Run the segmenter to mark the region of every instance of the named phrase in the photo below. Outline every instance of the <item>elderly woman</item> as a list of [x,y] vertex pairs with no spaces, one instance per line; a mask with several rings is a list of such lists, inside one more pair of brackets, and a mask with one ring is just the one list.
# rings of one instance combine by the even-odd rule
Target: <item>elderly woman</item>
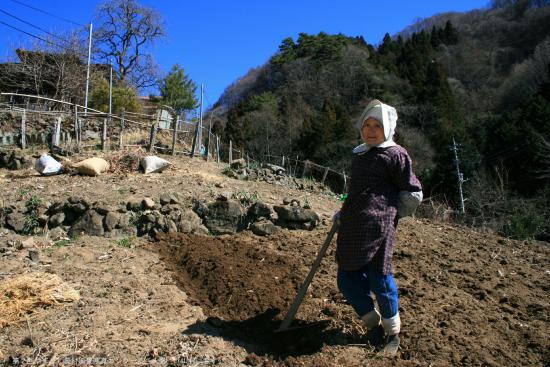
[[[422,199],[421,185],[413,173],[411,160],[406,150],[393,141],[397,118],[396,109],[377,100],[372,100],[361,114],[358,126],[364,143],[353,149],[351,177],[348,195],[340,211],[335,216],[340,223],[338,234],[336,255],[338,266],[337,284],[341,292],[357,313],[369,331],[382,325],[386,336],[384,355],[395,356],[399,346],[400,322],[397,287],[392,274],[392,257],[398,218],[411,214]],[[376,306],[371,293],[376,297]]]

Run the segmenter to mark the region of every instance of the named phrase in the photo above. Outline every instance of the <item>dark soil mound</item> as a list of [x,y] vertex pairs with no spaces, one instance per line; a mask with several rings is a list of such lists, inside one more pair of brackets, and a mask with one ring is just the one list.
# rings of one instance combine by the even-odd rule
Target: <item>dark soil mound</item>
[[210,327],[214,327],[224,336],[232,340],[236,339],[259,346],[259,351],[279,355],[311,353],[318,350],[323,344],[322,331],[330,322],[309,322],[298,319],[293,325],[301,328],[281,333],[274,333],[280,324],[306,274],[299,258],[295,256],[289,256],[281,252],[262,245],[253,237],[243,236],[234,238],[212,237],[178,234],[163,237],[160,244],[162,251],[171,261],[177,281],[194,300],[203,307],[209,316],[206,322]]
[[[548,246],[503,240],[498,237],[445,226],[437,227],[411,222],[401,227],[394,257],[395,277],[399,287],[402,324],[402,344],[398,358],[400,365],[410,366],[423,365],[544,365],[548,360],[548,341],[545,326],[548,322]],[[231,237],[209,237],[182,235],[166,237],[157,245],[182,288],[203,307],[209,319],[190,332],[212,332],[245,347],[251,354],[249,363],[295,365],[351,365],[365,359],[373,366],[392,365],[392,361],[375,358],[383,336],[378,334],[367,335],[352,309],[339,294],[335,284],[336,266],[333,260],[334,245],[323,262],[298,313],[298,325],[311,326],[293,333],[281,334],[274,333],[295,295],[326,235],[326,229],[313,232],[283,232],[265,239],[242,233]],[[358,345],[336,361],[329,357],[340,346]],[[421,232],[415,231],[413,225],[423,227]],[[328,319],[327,323],[316,324]]]

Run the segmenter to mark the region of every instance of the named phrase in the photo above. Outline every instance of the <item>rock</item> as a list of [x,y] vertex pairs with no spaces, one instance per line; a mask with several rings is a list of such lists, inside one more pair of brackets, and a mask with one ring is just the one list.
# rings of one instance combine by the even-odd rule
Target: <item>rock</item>
[[68,202],[71,204],[81,204],[85,206],[88,209],[90,206],[89,202],[83,198],[73,196],[68,198]]
[[227,200],[231,199],[231,193],[227,192],[223,192],[218,195],[216,199],[218,201],[229,201]]
[[160,196],[160,204],[163,206],[169,204],[178,204],[180,203],[180,199],[178,194],[176,193],[165,193]]
[[114,208],[107,204],[103,202],[97,202],[93,205],[93,209],[97,212],[102,215],[108,215],[106,214],[114,210]]
[[121,229],[127,229],[131,224],[132,223],[134,214],[131,212],[127,213],[121,213],[119,217],[118,226]]
[[270,221],[263,219],[263,220],[251,224],[250,229],[253,233],[257,235],[264,236],[270,235],[276,233],[279,229]]
[[286,198],[283,198],[283,204],[285,205],[289,205],[291,203],[292,199],[288,197],[284,197]]
[[146,222],[152,223],[156,223],[157,222],[157,218],[153,213],[149,213],[143,216],[142,215],[142,219]]
[[171,199],[169,194],[165,193],[160,196],[160,204],[163,206],[169,204]]
[[316,227],[319,221],[319,216],[313,210],[307,209],[297,206],[275,206],[273,208],[278,215],[277,225],[287,228],[292,229],[302,229],[311,230]]
[[51,216],[56,214],[62,212],[64,208],[67,203],[66,201],[57,201],[50,205],[50,206],[46,212],[46,214],[50,215]]
[[166,215],[172,212],[181,210],[180,209],[180,207],[178,205],[174,204],[167,204],[161,207],[159,212]]
[[142,199],[138,199],[134,198],[132,199],[130,199],[126,204],[126,208],[131,211],[138,211],[142,210],[142,204],[143,200]]
[[27,220],[26,217],[20,212],[16,211],[6,215],[6,227],[13,230],[18,233],[22,233],[25,228],[25,225]]
[[178,232],[185,233],[194,233],[202,226],[202,222],[200,217],[194,212],[190,210],[186,210],[181,213],[180,219],[177,223],[177,228]]
[[212,202],[207,205],[208,209],[208,212],[204,218],[204,224],[210,232],[216,235],[221,234],[231,234],[237,232],[242,224],[242,213],[240,203],[229,200],[227,201],[218,201]]
[[28,252],[28,256],[31,261],[34,262],[38,262],[39,258],[39,251],[35,250],[29,250]]
[[53,241],[59,241],[59,240],[67,238],[67,234],[63,228],[61,227],[57,227],[48,231],[47,236],[49,238]]
[[239,179],[239,175],[234,171],[232,170],[230,170],[225,172],[225,175],[231,178],[238,179]]
[[199,217],[203,218],[207,215],[208,211],[208,207],[205,203],[197,201],[194,205],[193,210]]
[[313,221],[319,221],[319,216],[313,210],[309,209],[305,209],[298,206],[274,206],[273,208],[278,215],[279,219],[285,220],[286,221],[301,222],[301,223]]
[[226,186],[222,183],[217,183],[216,182],[215,187],[219,188],[223,188]]
[[48,222],[49,218],[46,214],[39,214],[37,220],[40,227],[44,227]]
[[240,158],[240,159],[233,160],[230,164],[231,169],[237,170],[242,169],[246,167],[246,161],[244,158]]
[[144,198],[142,201],[142,207],[146,209],[153,209],[155,207],[155,203],[153,199],[149,198]]
[[272,211],[268,205],[261,202],[256,202],[249,208],[247,212],[247,216],[252,219],[255,220],[262,217],[268,218],[272,217],[271,216]]
[[58,212],[60,213],[55,214],[50,217],[48,222],[50,227],[52,228],[57,227],[62,225],[65,219],[65,214],[62,212]]
[[82,132],[81,139],[82,141],[93,140],[99,140],[100,138],[100,133],[92,130],[86,130]]
[[169,193],[170,203],[171,204],[178,204],[180,203],[180,199],[178,194],[176,193],[171,193],[170,195]]
[[119,226],[120,219],[122,215],[118,213],[114,212],[108,212],[104,219],[104,226],[106,231],[111,231]]
[[265,163],[261,166],[268,169],[275,174],[280,175],[285,174],[286,170],[286,169],[280,166],[275,165],[266,163]]
[[178,230],[178,228],[175,222],[169,219],[167,220],[166,221],[166,227],[167,233],[176,233]]
[[79,235],[85,234],[93,236],[102,236],[104,233],[103,221],[103,217],[98,213],[92,210],[87,210],[71,227],[68,233],[70,237],[81,236]]
[[33,248],[35,247],[35,242],[34,237],[29,237],[22,241],[17,245],[17,250]]

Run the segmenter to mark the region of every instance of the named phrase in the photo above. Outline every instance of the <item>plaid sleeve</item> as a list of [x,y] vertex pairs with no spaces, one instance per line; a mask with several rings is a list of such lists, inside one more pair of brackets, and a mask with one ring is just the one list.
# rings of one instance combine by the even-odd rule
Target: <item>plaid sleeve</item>
[[412,162],[408,154],[405,149],[401,149],[398,153],[394,155],[393,160],[392,174],[394,182],[400,191],[417,192],[422,191],[422,187],[419,181],[415,175],[413,171]]

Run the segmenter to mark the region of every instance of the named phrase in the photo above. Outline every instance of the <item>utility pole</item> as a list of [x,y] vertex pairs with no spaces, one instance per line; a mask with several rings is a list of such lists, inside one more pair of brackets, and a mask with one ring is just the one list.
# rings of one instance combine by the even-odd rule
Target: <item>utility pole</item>
[[451,149],[454,153],[454,163],[456,167],[456,171],[458,183],[460,200],[461,206],[461,214],[465,213],[464,199],[462,186],[465,181],[464,177],[462,172],[460,172],[459,163],[460,163],[457,152],[458,152],[458,148],[459,148],[453,136],[453,145]]
[[109,119],[111,118],[112,110],[112,86],[113,68],[113,64],[111,59],[110,61],[110,76],[109,95]]
[[198,145],[198,147],[199,155],[200,153],[201,146],[202,140],[202,122],[203,104],[204,86],[205,85],[201,84],[201,89],[200,110],[199,121],[196,128],[192,145],[191,153],[191,157],[194,157],[195,153],[195,151]]
[[88,101],[89,88],[90,72],[91,55],[92,35],[92,29],[93,27],[92,22],[90,22],[89,31],[88,59],[87,70],[86,84],[85,99],[85,109],[84,113],[85,117],[87,115]]

